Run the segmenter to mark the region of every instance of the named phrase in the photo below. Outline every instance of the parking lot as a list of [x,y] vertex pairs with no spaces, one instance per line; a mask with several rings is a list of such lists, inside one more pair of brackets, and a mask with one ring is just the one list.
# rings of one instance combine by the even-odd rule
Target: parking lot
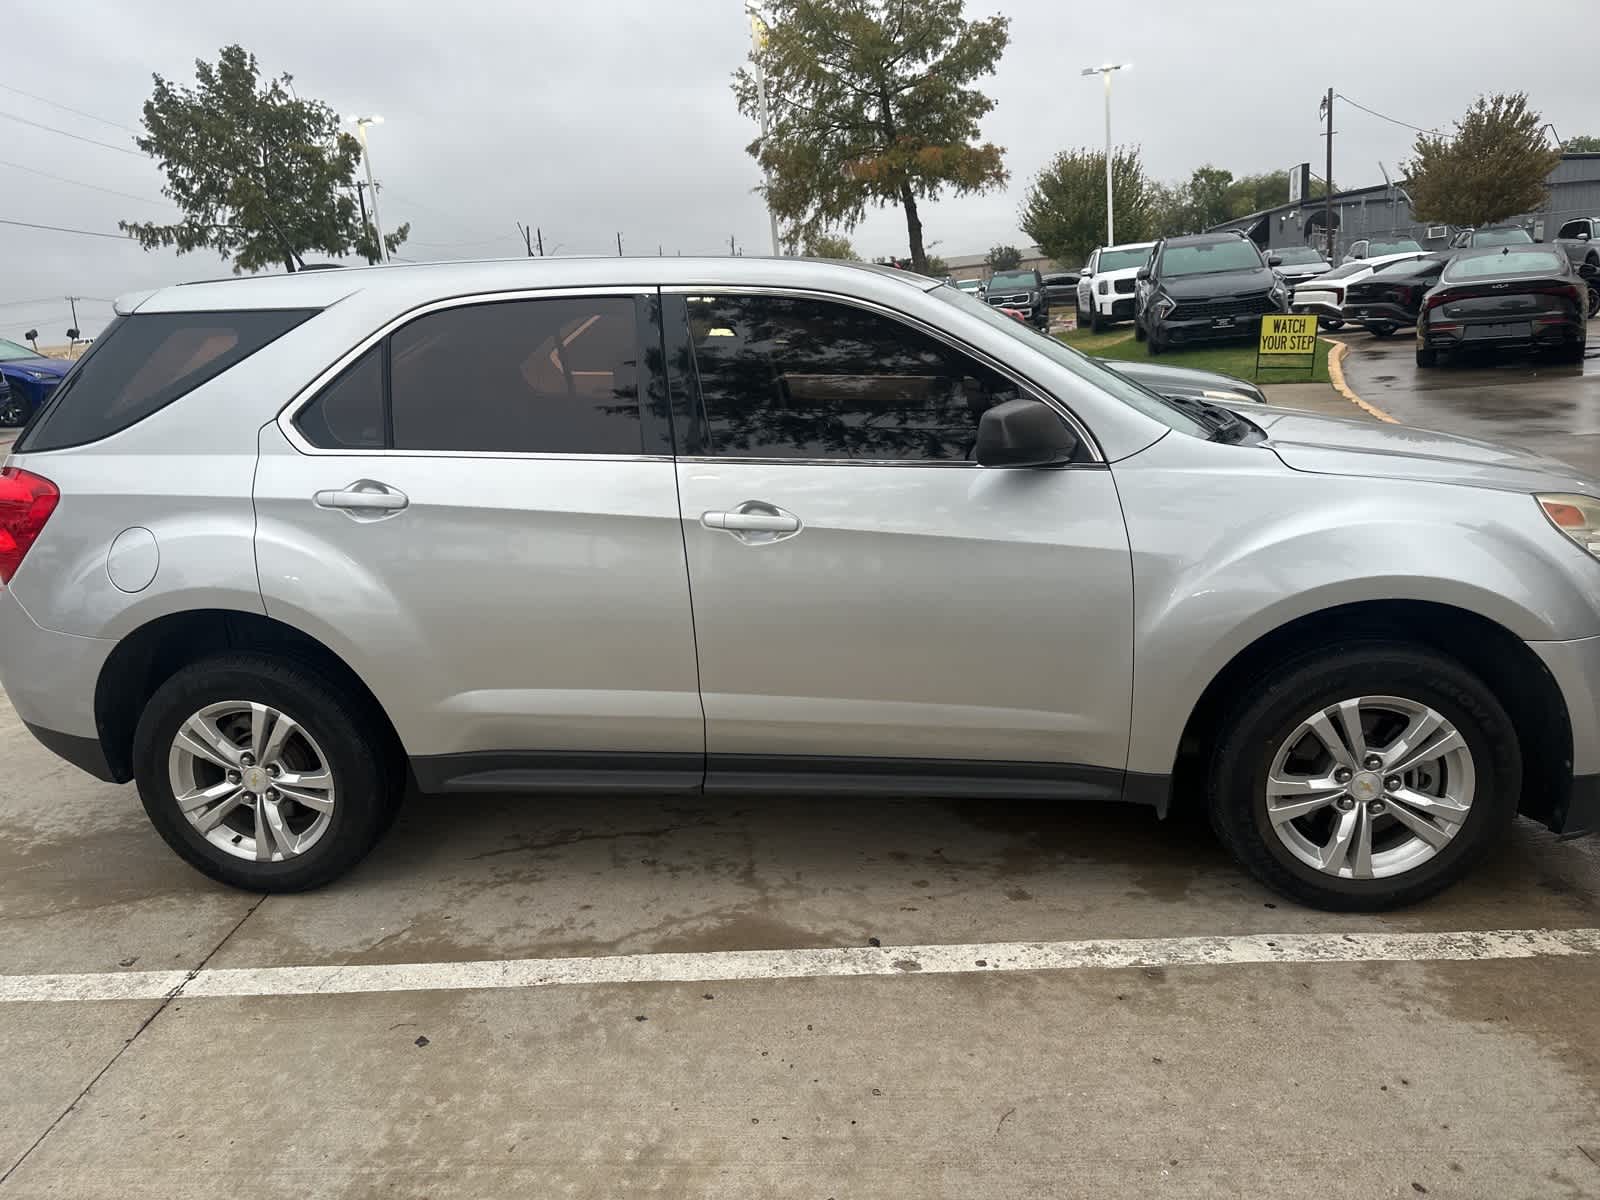
[[[1162,823],[1135,807],[774,799],[413,799],[390,838],[349,879],[316,894],[264,899],[215,887],[174,859],[147,825],[132,789],[97,784],[55,760],[0,706],[0,936],[9,988],[0,1009],[0,1195],[10,1196],[959,1195],[1587,1196],[1600,1192],[1600,856],[1593,840],[1562,844],[1524,822],[1489,868],[1435,902],[1388,917],[1335,917],[1281,903],[1234,868],[1193,813]],[[840,948],[834,956],[726,953]]]

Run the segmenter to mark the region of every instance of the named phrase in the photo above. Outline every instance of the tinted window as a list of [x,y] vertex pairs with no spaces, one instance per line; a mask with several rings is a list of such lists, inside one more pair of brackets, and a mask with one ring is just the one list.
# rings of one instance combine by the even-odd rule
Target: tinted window
[[1128,250],[1114,250],[1101,252],[1096,270],[1107,272],[1135,268],[1145,265],[1151,253],[1150,247]]
[[1225,241],[1184,245],[1168,245],[1163,252],[1160,265],[1160,274],[1164,276],[1180,276],[1227,271],[1256,269],[1263,266],[1263,261],[1254,243],[1243,239],[1230,239]]
[[717,455],[822,459],[957,461],[971,458],[979,419],[986,408],[1020,394],[1008,380],[936,340],[888,318],[847,305],[807,299],[764,296],[690,296],[686,306],[710,444],[705,451]]
[[67,377],[17,449],[41,452],[90,442],[126,429],[232,367],[314,314],[312,310],[161,313],[123,317],[111,323]]
[[1318,251],[1310,248],[1287,247],[1285,248],[1268,250],[1269,254],[1279,257],[1282,265],[1294,265],[1318,263],[1324,260]]
[[639,455],[643,447],[638,395],[639,347],[634,300],[622,296],[525,300],[457,307],[425,315],[396,331],[391,338],[391,400],[394,447],[401,449]]
[[29,348],[6,339],[0,339],[0,361],[7,361],[38,357],[38,353]]
[[1445,282],[1529,273],[1548,272],[1554,274],[1565,274],[1568,266],[1565,255],[1558,255],[1550,251],[1530,249],[1523,251],[1508,251],[1479,255],[1463,255],[1454,259],[1446,266],[1443,276]]
[[347,449],[382,448],[385,444],[382,346],[378,345],[367,351],[321,392],[295,419],[295,424],[312,445],[323,448]]
[[1402,258],[1379,264],[1370,268],[1374,274],[1390,272],[1418,261],[1418,258]]
[[990,280],[990,289],[1032,289],[1039,286],[1039,275],[1033,271],[1014,272],[995,273]]
[[[1589,232],[1588,222],[1580,220],[1568,223],[1562,227],[1557,234],[1558,238],[1576,238]],[[1,350],[4,345],[0,345]]]

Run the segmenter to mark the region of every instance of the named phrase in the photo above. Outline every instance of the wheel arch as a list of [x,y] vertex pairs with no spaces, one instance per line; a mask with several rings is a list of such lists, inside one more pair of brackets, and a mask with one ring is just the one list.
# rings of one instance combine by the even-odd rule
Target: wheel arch
[[253,650],[278,655],[312,669],[336,682],[367,705],[387,735],[390,754],[403,756],[402,744],[391,720],[367,683],[334,651],[304,632],[270,617],[241,610],[200,609],[168,614],[150,621],[123,637],[101,667],[93,700],[96,729],[108,765],[116,782],[127,782],[133,775],[132,755],[134,732],[146,702],[163,683],[184,666],[223,651]]
[[1458,661],[1484,681],[1510,715],[1524,755],[1520,812],[1542,822],[1565,808],[1561,802],[1572,787],[1573,734],[1565,699],[1551,671],[1523,640],[1499,623],[1467,610],[1432,601],[1382,600],[1340,605],[1295,618],[1262,635],[1234,655],[1211,680],[1191,710],[1179,740],[1172,771],[1172,796],[1179,802],[1203,794],[1206,756],[1217,736],[1229,701],[1285,659],[1350,638],[1378,636],[1415,643]]

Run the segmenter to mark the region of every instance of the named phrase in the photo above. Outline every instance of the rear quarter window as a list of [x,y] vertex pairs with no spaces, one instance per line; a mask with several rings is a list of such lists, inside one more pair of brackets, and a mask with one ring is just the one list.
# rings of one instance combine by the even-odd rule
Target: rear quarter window
[[112,323],[63,382],[16,447],[19,452],[49,451],[91,443],[130,427],[231,368],[315,314],[315,309],[164,313],[125,316]]

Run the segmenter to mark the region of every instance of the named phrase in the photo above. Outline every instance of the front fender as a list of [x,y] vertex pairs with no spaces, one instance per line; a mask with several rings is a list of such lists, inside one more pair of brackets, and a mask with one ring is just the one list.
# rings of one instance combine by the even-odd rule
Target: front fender
[[1236,656],[1260,638],[1303,617],[1346,605],[1399,600],[1428,602],[1470,611],[1528,641],[1567,640],[1600,634],[1600,568],[1548,526],[1526,494],[1418,482],[1319,475],[1293,471],[1259,448],[1220,446],[1174,435],[1116,468],[1133,553],[1135,662],[1129,770],[1160,775],[1171,773],[1184,727],[1205,689]]

